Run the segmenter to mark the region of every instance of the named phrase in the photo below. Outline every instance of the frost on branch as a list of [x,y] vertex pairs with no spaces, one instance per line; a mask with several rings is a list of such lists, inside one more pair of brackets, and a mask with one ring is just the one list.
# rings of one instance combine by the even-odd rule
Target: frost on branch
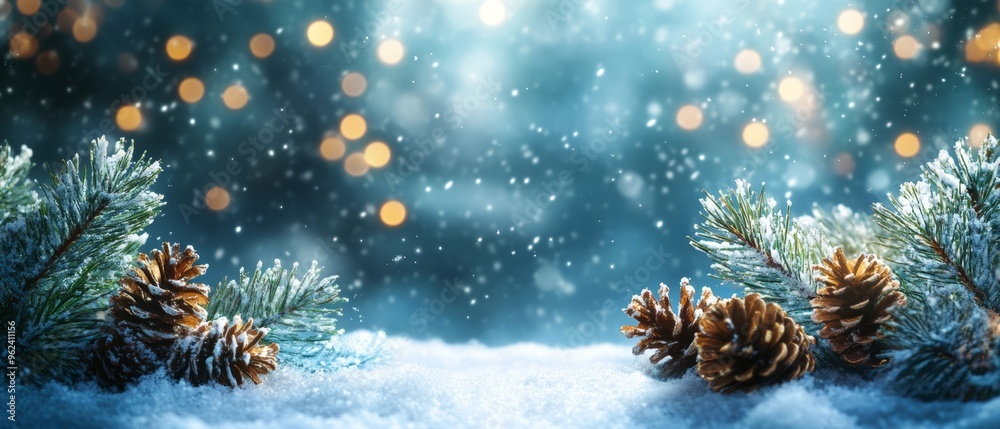
[[[133,147],[120,140],[111,149],[105,138],[92,142],[88,163],[77,157],[49,169],[53,183],[40,186],[38,202],[20,206],[18,213],[0,226],[0,253],[6,255],[6,262],[0,266],[0,312],[25,328],[19,337],[19,361],[28,380],[40,381],[53,378],[76,380],[84,373],[78,357],[84,347],[96,338],[99,320],[94,316],[105,306],[107,294],[115,288],[115,279],[123,270],[144,239],[141,231],[152,222],[161,203],[161,196],[149,190],[160,171],[159,165],[143,156],[135,156]],[[6,194],[18,183],[3,183]]]
[[238,315],[254,319],[259,326],[263,326],[273,329],[266,341],[280,343],[283,358],[289,358],[294,364],[304,357],[317,355],[328,351],[325,343],[333,336],[342,333],[335,324],[342,311],[338,306],[348,300],[339,296],[340,290],[335,283],[337,276],[321,277],[321,270],[315,261],[301,277],[297,277],[298,263],[293,264],[291,270],[286,270],[277,259],[273,267],[263,271],[262,263],[258,262],[255,271],[250,275],[241,268],[238,280],[224,281],[210,293],[210,302],[207,308],[209,318],[224,317],[233,318]]
[[751,190],[745,181],[738,180],[736,188],[716,196],[708,194],[701,200],[704,222],[697,226],[696,236],[692,240],[692,245],[706,254],[712,259],[717,278],[743,286],[747,292],[759,293],[764,300],[780,305],[795,322],[803,326],[811,334],[818,332],[819,326],[812,321],[809,300],[814,298],[818,285],[812,275],[812,266],[833,252],[833,248],[821,232],[813,228],[804,228],[789,214],[791,203],[787,204],[784,212],[776,208],[777,203],[764,195],[763,187],[759,194]]

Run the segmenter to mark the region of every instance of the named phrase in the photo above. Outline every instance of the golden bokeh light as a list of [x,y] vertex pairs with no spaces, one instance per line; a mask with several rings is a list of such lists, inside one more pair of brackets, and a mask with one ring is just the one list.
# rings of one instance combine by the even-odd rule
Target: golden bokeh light
[[42,0],[17,0],[17,11],[24,15],[34,15],[42,6]]
[[379,215],[382,222],[387,226],[394,227],[403,223],[406,217],[406,207],[401,202],[394,200],[389,200],[382,205],[379,211]]
[[142,115],[139,109],[131,105],[127,105],[120,107],[116,114],[116,121],[119,128],[124,131],[133,131],[139,128],[142,122]]
[[344,161],[344,166],[345,170],[349,175],[357,177],[357,176],[361,176],[368,172],[369,166],[367,162],[365,161],[363,153],[359,152],[355,152],[347,156]]
[[479,19],[485,24],[489,26],[498,26],[503,23],[507,16],[507,8],[501,1],[495,0],[487,0],[480,5],[479,12]]
[[980,148],[987,138],[992,132],[991,128],[985,124],[975,124],[970,130],[968,135],[969,139],[969,146],[976,148]]
[[334,27],[329,22],[322,20],[317,20],[310,24],[307,29],[307,40],[313,45],[317,47],[323,47],[329,44],[334,39]]
[[364,153],[364,159],[369,166],[375,168],[381,168],[388,164],[391,158],[391,150],[388,145],[379,141],[375,141],[366,146]]
[[919,53],[921,46],[917,39],[910,35],[903,35],[895,40],[893,44],[893,51],[898,58],[906,60],[914,58]]
[[769,137],[769,130],[765,124],[757,122],[752,122],[745,126],[742,133],[742,137],[746,145],[752,148],[760,148],[767,144]]
[[399,41],[395,39],[386,39],[378,46],[377,54],[380,61],[387,65],[394,65],[399,63],[403,58],[405,50],[403,44]]
[[229,206],[231,200],[229,192],[225,189],[219,186],[215,186],[208,190],[205,195],[205,201],[206,205],[210,210],[217,211],[221,211],[225,209]]
[[194,103],[199,101],[203,98],[205,91],[205,87],[201,80],[195,77],[187,77],[178,85],[178,94],[182,100],[188,103]]
[[322,158],[328,161],[335,161],[341,159],[346,152],[346,146],[343,140],[339,138],[331,136],[323,139],[320,144],[319,151]]
[[902,157],[907,158],[915,156],[920,151],[920,143],[919,139],[916,135],[907,132],[902,134],[895,139],[894,148],[897,154]]
[[10,36],[9,49],[12,56],[19,59],[24,59],[33,57],[36,53],[39,47],[38,42],[34,37],[23,32],[19,32]]
[[758,52],[752,49],[743,49],[734,57],[734,67],[739,73],[746,74],[751,74],[760,70],[762,63],[762,59]]
[[251,37],[249,44],[249,48],[252,54],[253,55],[258,58],[265,58],[269,56],[274,52],[275,46],[275,41],[269,34],[261,33]]
[[29,16],[35,14],[40,8],[41,4],[41,0],[17,0],[17,8],[20,13],[24,15]]
[[792,76],[790,76],[785,78],[779,83],[778,92],[781,99],[787,102],[794,102],[799,100],[802,96],[805,90],[805,86],[801,80]]
[[165,45],[167,54],[172,60],[181,61],[189,57],[193,49],[193,42],[188,38],[182,35],[176,35],[170,38],[169,38]]
[[355,72],[351,72],[344,76],[342,80],[342,89],[345,94],[351,97],[356,97],[361,95],[366,90],[367,84],[366,78],[362,74]]
[[979,31],[970,42],[975,43],[978,49],[989,52],[997,49],[1000,44],[1000,23],[991,23]]
[[97,33],[97,24],[93,19],[86,15],[84,15],[75,21],[72,28],[72,33],[75,39],[80,42],[85,43],[89,42],[95,38]]
[[864,17],[862,13],[855,9],[847,9],[842,11],[838,17],[837,22],[838,29],[843,33],[849,35],[854,35],[859,33],[863,29],[864,23]]
[[247,103],[249,99],[249,95],[246,89],[237,83],[226,88],[222,95],[223,103],[229,108],[235,110],[243,108]]
[[36,60],[36,66],[39,72],[44,75],[51,75],[59,68],[59,57],[57,52],[53,50],[49,50],[39,55]]
[[689,130],[693,130],[699,128],[703,120],[703,113],[696,105],[685,105],[678,110],[676,116],[676,122],[682,129]]
[[367,132],[367,125],[365,120],[361,115],[355,114],[349,114],[342,119],[339,127],[341,135],[350,140],[356,140],[362,137]]

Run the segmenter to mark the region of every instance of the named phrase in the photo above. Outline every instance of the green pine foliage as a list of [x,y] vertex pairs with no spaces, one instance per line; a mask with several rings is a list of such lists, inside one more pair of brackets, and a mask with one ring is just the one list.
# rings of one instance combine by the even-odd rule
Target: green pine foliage
[[817,286],[812,267],[833,252],[833,247],[817,228],[803,228],[799,221],[790,215],[791,203],[787,203],[784,210],[778,209],[776,201],[766,196],[762,187],[760,193],[752,191],[746,181],[738,180],[736,188],[716,196],[706,193],[706,198],[701,199],[703,223],[696,226],[696,237],[691,239],[692,245],[712,259],[716,278],[744,286],[747,293],[759,293],[767,301],[779,304],[795,322],[801,325],[813,336],[821,327],[811,320],[812,310],[808,300],[815,297]]
[[972,399],[994,396],[1000,393],[1000,360],[994,357],[997,353],[997,314],[1000,310],[1000,287],[997,270],[1000,265],[1000,163],[997,140],[991,135],[979,150],[968,149],[960,141],[955,147],[954,158],[943,150],[937,159],[924,166],[919,181],[902,184],[898,196],[890,196],[890,206],[875,205],[875,220],[884,231],[883,245],[894,251],[893,268],[912,303],[900,311],[889,337],[898,350],[893,354],[896,364],[892,376],[893,385],[900,391],[920,397]]
[[134,147],[119,140],[111,149],[104,138],[92,144],[89,162],[83,161],[77,156],[56,168],[50,168],[51,184],[40,186],[37,204],[28,198],[21,180],[26,174],[26,162],[5,162],[0,168],[0,177],[15,179],[3,183],[4,195],[16,195],[18,207],[0,228],[0,253],[6,255],[4,264],[0,264],[0,311],[3,320],[13,320],[19,328],[17,360],[26,379],[50,379],[77,380],[83,375],[78,356],[97,334],[99,311],[106,307],[106,296],[115,288],[115,282],[145,239],[141,233],[153,220],[161,203],[161,196],[149,190],[160,171],[158,163],[134,154]]
[[280,347],[279,357],[284,361],[301,362],[303,358],[315,356],[323,352],[327,341],[343,332],[336,326],[337,318],[342,315],[340,306],[348,300],[339,296],[341,290],[335,283],[337,276],[322,277],[320,268],[315,261],[301,277],[297,277],[298,263],[293,264],[290,270],[284,268],[276,259],[273,267],[263,270],[262,261],[258,263],[253,273],[249,274],[241,269],[238,278],[228,281],[224,279],[209,295],[210,300],[207,309],[209,318],[242,316],[244,320],[253,318],[256,326],[272,328],[270,333],[264,338],[264,342],[277,342]]
[[6,143],[0,147],[0,225],[18,215],[30,210],[37,202],[37,195],[33,190],[32,184],[27,177],[32,165],[30,161],[32,151],[26,147],[22,147],[19,155],[15,156],[11,147]]

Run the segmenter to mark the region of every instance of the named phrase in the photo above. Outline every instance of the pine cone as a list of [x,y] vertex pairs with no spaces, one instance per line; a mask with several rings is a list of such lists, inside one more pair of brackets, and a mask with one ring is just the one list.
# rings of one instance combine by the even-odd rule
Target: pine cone
[[761,386],[794,379],[814,369],[815,363],[812,351],[814,339],[806,334],[777,304],[764,302],[758,294],[752,293],[743,299],[733,298],[720,301],[707,309],[699,320],[699,331],[695,339],[699,360],[697,367],[699,375],[708,382],[712,390],[725,393],[737,391],[751,391]]
[[232,387],[242,385],[247,377],[256,384],[261,384],[260,376],[276,369],[277,365],[276,358],[279,348],[277,344],[260,345],[260,341],[268,332],[267,328],[252,329],[253,319],[249,319],[245,325],[238,314],[231,323],[224,317],[200,325],[188,336],[178,340],[175,344],[168,365],[175,378],[184,379],[194,385],[201,385],[216,382]]
[[158,353],[139,341],[131,329],[127,327],[122,327],[103,334],[91,348],[86,358],[88,371],[96,380],[99,385],[106,389],[120,391],[127,385],[137,381],[140,377],[153,373],[158,365]]
[[162,247],[163,251],[152,250],[152,259],[145,254],[139,256],[139,266],[132,269],[122,280],[119,294],[111,298],[110,316],[117,323],[124,323],[132,327],[141,338],[148,343],[167,344],[177,336],[195,328],[205,320],[206,312],[201,306],[207,303],[209,289],[205,284],[187,283],[193,278],[204,273],[207,265],[193,266],[199,256],[192,247],[188,246],[181,253],[179,243],[172,246],[165,242]]
[[703,288],[701,298],[696,308],[693,301],[694,288],[690,286],[688,278],[682,278],[678,314],[673,313],[669,297],[669,287],[661,283],[659,291],[660,298],[659,302],[655,301],[650,290],[644,289],[639,296],[633,296],[632,302],[623,311],[639,323],[635,326],[622,326],[620,330],[627,338],[643,337],[631,352],[638,356],[650,349],[657,350],[650,358],[651,363],[656,364],[668,356],[672,358],[661,367],[662,376],[681,376],[688,369],[696,365],[696,351],[692,344],[698,328],[697,322],[703,311],[718,300],[707,287]]
[[899,290],[899,281],[892,280],[891,271],[873,255],[861,254],[857,259],[848,261],[840,247],[835,252],[833,260],[824,259],[822,264],[813,267],[821,273],[816,279],[825,284],[810,302],[813,308],[812,321],[823,325],[819,337],[829,340],[831,349],[845,361],[851,364],[875,367],[885,364],[888,359],[879,357],[883,349],[877,341],[885,336],[879,330],[892,317],[891,312],[906,302],[906,298]]

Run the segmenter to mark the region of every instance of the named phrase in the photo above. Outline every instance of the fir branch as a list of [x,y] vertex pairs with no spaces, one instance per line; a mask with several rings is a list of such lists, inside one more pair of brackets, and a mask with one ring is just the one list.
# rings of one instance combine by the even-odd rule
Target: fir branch
[[30,211],[36,204],[38,200],[37,195],[32,189],[32,184],[28,177],[29,170],[32,166],[30,159],[32,151],[23,145],[19,155],[14,156],[10,145],[6,143],[0,147],[0,224],[17,215]]
[[114,289],[116,279],[146,238],[138,234],[153,221],[161,202],[161,196],[149,190],[160,171],[159,165],[143,156],[135,157],[133,146],[125,147],[123,139],[116,144],[113,153],[108,153],[108,142],[102,138],[92,143],[89,163],[83,164],[78,156],[64,162],[59,170],[49,168],[53,184],[40,187],[41,196],[35,209],[21,214],[0,227],[0,253],[8,256],[7,263],[0,265],[0,310],[18,323],[22,330],[18,345],[32,352],[23,354],[19,363],[39,381],[52,378],[72,381],[82,374],[77,358],[80,352],[96,336],[97,312],[104,307],[105,296]]
[[854,257],[862,253],[875,254],[884,259],[888,257],[887,249],[879,245],[877,240],[880,230],[870,217],[856,212],[844,205],[837,205],[832,210],[827,211],[814,204],[811,215],[802,216],[796,219],[802,229],[809,230],[814,229],[827,238],[831,245],[841,248],[848,257]]
[[258,262],[255,270],[250,276],[241,268],[238,280],[224,281],[209,294],[208,319],[223,316],[230,318],[240,314],[245,320],[253,317],[255,326],[267,327],[271,329],[264,341],[280,343],[281,355],[311,356],[323,352],[322,342],[343,332],[336,327],[336,316],[342,315],[341,309],[336,306],[348,300],[339,296],[340,290],[335,283],[337,276],[320,277],[321,270],[315,261],[301,278],[296,277],[298,263],[293,264],[291,271],[284,269],[276,259],[275,266],[262,272],[262,262]]
[[769,302],[776,302],[798,323],[814,334],[820,327],[809,318],[812,312],[809,300],[815,296],[817,286],[812,274],[812,266],[822,260],[825,254],[832,253],[832,248],[824,237],[814,229],[803,229],[790,215],[790,201],[783,212],[775,209],[776,201],[766,197],[762,187],[759,195],[751,190],[745,181],[737,180],[737,188],[717,197],[706,193],[706,198],[701,199],[703,224],[697,226],[696,239],[690,239],[693,246],[706,254],[712,259],[717,278],[743,285],[747,292],[759,293]]

